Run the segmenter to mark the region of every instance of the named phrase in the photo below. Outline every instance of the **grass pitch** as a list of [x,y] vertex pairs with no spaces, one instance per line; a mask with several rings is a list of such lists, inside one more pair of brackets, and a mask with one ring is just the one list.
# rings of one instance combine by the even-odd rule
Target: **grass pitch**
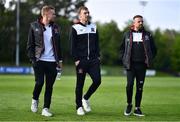
[[[34,86],[34,79],[33,75],[0,75],[0,121],[176,121],[180,120],[180,78],[172,77],[146,77],[143,95],[142,106],[142,110],[146,116],[144,117],[136,117],[132,115],[128,117],[123,115],[124,108],[126,107],[126,92],[125,94],[126,78],[124,77],[118,77],[108,76],[102,77],[102,83],[96,93],[91,97],[90,101],[92,109],[92,112],[87,114],[84,116],[77,116],[75,108],[75,92],[74,94],[75,86],[75,82],[76,78],[73,76],[62,76],[61,80],[57,80],[55,83],[54,88],[52,99],[51,110],[55,116],[51,117],[45,117],[41,116],[41,112],[43,104],[44,88],[41,93],[40,100],[39,109],[38,113],[32,113],[30,110],[33,86]],[[88,76],[85,83],[84,90],[85,92],[91,83],[91,81]]]

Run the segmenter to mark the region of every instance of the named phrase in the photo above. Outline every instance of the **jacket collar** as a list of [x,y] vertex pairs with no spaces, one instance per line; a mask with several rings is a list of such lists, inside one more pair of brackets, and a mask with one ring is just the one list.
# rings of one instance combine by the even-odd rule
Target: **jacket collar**
[[130,31],[133,32],[144,32],[145,31],[144,27],[143,27],[137,31],[134,30],[134,26],[132,24],[130,27]]
[[[45,26],[42,22],[42,16],[40,16],[37,21],[38,21],[38,24],[39,22],[42,26],[44,31],[46,30]],[[55,22],[50,22],[49,24],[49,28],[51,26],[52,28],[54,23]]]
[[[42,16],[40,16],[37,21],[44,27],[46,26],[42,23]],[[49,25],[49,26],[53,26],[54,22],[50,22]]]
[[83,26],[86,26],[91,24],[92,23],[88,21],[88,24],[86,25],[80,22],[76,23],[81,25]]

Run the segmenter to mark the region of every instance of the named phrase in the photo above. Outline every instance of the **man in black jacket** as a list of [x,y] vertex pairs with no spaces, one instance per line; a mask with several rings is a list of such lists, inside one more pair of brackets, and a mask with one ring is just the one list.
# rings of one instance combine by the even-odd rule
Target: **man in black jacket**
[[[100,67],[100,63],[99,44],[99,40],[98,35],[97,28],[95,24],[89,22],[89,12],[87,7],[80,7],[78,12],[79,16],[79,22],[73,25],[72,28],[70,36],[71,46],[71,52],[75,63],[76,69],[77,80],[75,94],[76,92],[76,103],[77,115],[83,115],[85,114],[84,110],[89,113],[91,110],[89,102],[89,99],[93,93],[94,93],[101,83]],[[86,73],[88,73],[92,79],[93,82],[84,96],[82,97],[83,92],[83,88],[86,75]]]
[[127,100],[127,105],[128,103],[126,110],[124,111],[124,115],[128,116],[131,114],[132,108],[132,100],[133,90],[134,80],[136,77],[136,89],[135,106],[134,115],[139,116],[144,116],[144,114],[142,112],[140,107],[141,103],[143,88],[144,83],[145,79],[146,71],[147,67],[149,67],[156,54],[156,48],[151,34],[144,29],[143,24],[143,18],[141,15],[137,15],[133,17],[133,24],[128,32],[125,33],[123,38],[120,50],[121,57],[123,64],[126,69],[127,73],[127,84],[126,88]]
[[32,62],[33,67],[35,76],[35,84],[33,92],[33,96],[32,100],[31,109],[32,112],[37,112],[38,110],[38,104],[39,96],[43,86],[44,82],[44,77],[46,84],[45,88],[44,101],[44,106],[42,111],[42,115],[45,116],[52,116],[52,114],[49,110],[51,102],[51,98],[53,89],[53,84],[54,84],[57,73],[57,68],[62,68],[62,58],[60,40],[60,34],[58,26],[54,23],[55,15],[55,8],[52,6],[47,6],[47,5],[42,7],[41,11],[41,15],[42,17],[37,21],[31,23],[30,26],[27,45],[27,52],[31,62]]

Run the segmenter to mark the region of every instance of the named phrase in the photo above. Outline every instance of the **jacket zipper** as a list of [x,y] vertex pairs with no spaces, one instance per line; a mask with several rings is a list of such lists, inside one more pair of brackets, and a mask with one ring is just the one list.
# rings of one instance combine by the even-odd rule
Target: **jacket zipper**
[[131,66],[131,60],[130,62],[131,58],[132,45],[133,41],[132,30],[130,33],[130,47],[129,58],[130,56],[129,63],[129,69]]
[[145,55],[147,62],[145,60],[145,64],[146,62],[148,67],[149,67],[149,61],[146,48],[144,42],[144,33],[143,31],[142,41],[143,39],[143,44],[145,52]]
[[88,35],[88,54],[87,59],[89,60],[90,49],[89,48],[89,32]]
[[44,30],[42,26],[40,27],[41,33],[41,37],[43,46],[43,50],[42,48],[39,58],[36,60],[38,61],[40,57],[41,57],[43,52],[44,52],[45,48],[44,41],[44,35],[43,37]]
[[57,50],[55,45],[55,41],[53,37],[54,37],[54,27],[52,25],[52,39],[53,47],[55,55],[55,59],[57,63],[58,59]]

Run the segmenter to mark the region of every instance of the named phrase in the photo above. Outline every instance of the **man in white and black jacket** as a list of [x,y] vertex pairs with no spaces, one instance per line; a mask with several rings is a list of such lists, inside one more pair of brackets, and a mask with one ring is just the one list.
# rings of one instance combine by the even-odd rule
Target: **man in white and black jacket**
[[140,107],[141,103],[143,88],[144,83],[145,79],[146,70],[150,65],[156,54],[156,47],[151,34],[144,29],[143,24],[143,18],[141,15],[137,15],[133,17],[133,23],[130,29],[124,35],[121,46],[120,51],[122,61],[125,68],[127,72],[127,84],[126,88],[127,100],[127,105],[128,103],[126,110],[124,111],[124,115],[128,116],[131,114],[132,108],[132,100],[133,90],[134,80],[136,77],[136,89],[135,106],[134,115],[139,116],[144,116],[144,114],[142,112]]
[[[87,112],[90,112],[91,110],[89,102],[89,99],[91,96],[97,89],[101,83],[100,66],[100,60],[99,45],[99,41],[97,28],[95,24],[89,22],[89,12],[87,7],[81,6],[83,7],[80,7],[78,12],[79,16],[79,22],[73,25],[71,31],[70,37],[71,45],[71,53],[75,63],[76,69],[77,80],[76,83],[76,91],[75,89],[76,97],[76,103],[77,115],[84,115],[86,111]],[[83,88],[86,75],[86,73],[88,73],[92,79],[93,82],[84,96],[83,95]]]

